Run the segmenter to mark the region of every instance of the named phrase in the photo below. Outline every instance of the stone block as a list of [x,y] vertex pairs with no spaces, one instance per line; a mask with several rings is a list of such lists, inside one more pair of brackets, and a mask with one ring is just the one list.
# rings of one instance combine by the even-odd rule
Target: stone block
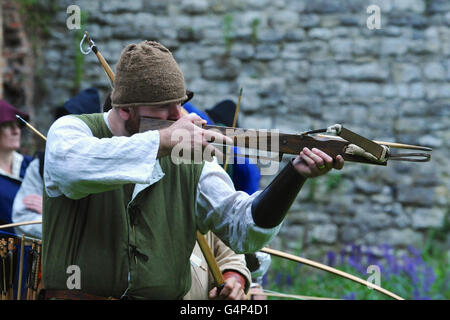
[[309,63],[305,60],[288,60],[284,62],[283,69],[287,76],[292,74],[295,78],[300,79],[306,80],[310,77],[309,68]]
[[398,194],[398,201],[404,205],[422,206],[427,207],[432,207],[434,199],[434,194],[433,190],[429,188],[419,187],[410,187],[408,192],[402,192]]
[[304,30],[299,28],[295,28],[297,29],[287,30],[285,33],[285,40],[288,41],[294,41],[294,42],[303,40],[306,38],[306,34]]
[[340,72],[339,73],[340,77],[347,80],[370,81],[386,81],[389,75],[388,65],[381,65],[378,63],[369,63],[367,64],[359,64],[361,65],[353,64],[341,64],[339,67]]
[[442,13],[450,11],[450,2],[446,0],[431,0],[427,1],[427,12],[430,13]]
[[355,83],[350,83],[349,88],[349,94],[354,97],[365,97],[367,98],[371,96],[376,97],[377,97],[381,96],[382,92],[382,88],[379,84],[367,82],[353,82]]
[[446,80],[446,72],[444,67],[442,63],[436,62],[429,62],[431,63],[426,63],[424,66],[424,74],[426,79],[429,80],[439,80],[443,81]]
[[392,1],[392,10],[396,10],[404,12],[407,11],[411,11],[415,12],[422,13],[425,11],[426,7],[426,1],[422,0],[394,0],[396,1]]
[[182,0],[181,3],[181,11],[189,14],[202,14],[207,12],[209,7],[209,2],[206,0]]
[[303,242],[305,231],[305,227],[296,225],[290,225],[283,228],[280,232],[280,236],[282,236],[285,241],[287,241],[292,244],[293,243],[297,243],[295,244],[301,245]]
[[383,38],[381,41],[381,49],[380,54],[383,56],[390,55],[399,56],[404,54],[407,52],[409,44],[408,45],[408,40],[403,38]]
[[420,232],[417,232],[410,228],[400,229],[390,228],[392,229],[388,229],[375,232],[369,232],[365,234],[364,239],[367,244],[373,245],[388,244],[394,246],[414,246],[418,247],[423,245],[424,237]]
[[392,67],[392,77],[395,82],[409,82],[421,80],[421,76],[422,76],[420,68],[416,64],[408,63],[395,63]]
[[308,28],[317,27],[319,26],[320,20],[319,16],[315,15],[311,15],[301,14],[299,17],[299,26],[302,28]]
[[367,181],[367,179],[360,178],[356,178],[354,186],[355,186],[355,191],[360,192],[363,194],[370,195],[376,194],[380,192],[381,191],[381,187],[377,184]]
[[314,1],[307,1],[306,7],[305,8],[305,12],[312,13],[326,14],[337,13],[341,13],[346,12],[349,8],[350,3],[346,2],[329,0],[318,0]]
[[289,29],[293,29],[298,27],[299,25],[299,15],[298,13],[294,11],[284,10],[276,10],[270,14],[269,17],[268,21],[269,25],[272,25],[278,27],[276,28]]
[[359,239],[361,234],[359,229],[356,227],[348,226],[344,226],[340,228],[340,233],[339,231],[340,237],[340,239],[345,243],[353,243],[357,240]]
[[143,7],[142,0],[110,0],[106,1],[102,1],[102,11],[106,13],[112,13],[133,12],[139,12]]
[[418,208],[411,213],[412,227],[416,229],[435,228],[441,228],[444,223],[445,213],[442,209],[428,208]]
[[336,225],[332,224],[322,224],[320,225],[314,225],[311,229],[307,229],[307,238],[308,242],[315,242],[331,244],[336,242],[338,233],[338,229]]
[[332,33],[330,29],[328,28],[313,28],[309,30],[308,35],[310,39],[328,40],[329,39],[332,37]]
[[254,58],[258,60],[262,60],[264,61],[276,59],[279,56],[280,50],[279,46],[276,44],[268,44],[264,43],[257,46]]
[[369,211],[363,208],[359,210],[357,207],[357,213],[353,220],[354,223],[364,230],[369,231],[369,230],[380,229],[385,228],[391,225],[392,221],[392,217],[386,213],[374,212],[369,209]]

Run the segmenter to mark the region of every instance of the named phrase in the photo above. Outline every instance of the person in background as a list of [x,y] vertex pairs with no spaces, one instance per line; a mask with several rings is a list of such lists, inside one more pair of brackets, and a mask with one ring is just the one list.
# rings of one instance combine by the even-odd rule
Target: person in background
[[[29,221],[40,221],[42,218],[42,206],[43,178],[44,152],[37,152],[34,159],[30,164],[26,172],[21,186],[18,191],[12,207],[12,221],[15,223]],[[97,88],[89,88],[82,91],[78,94],[65,102],[63,106],[57,107],[54,114],[55,120],[65,115],[72,114],[87,114],[100,112],[100,97]],[[33,225],[17,226],[15,229],[16,233],[20,235],[23,234],[37,238],[42,238],[42,224],[35,224]]]
[[[244,300],[251,284],[251,275],[249,270],[246,265],[245,255],[241,254],[237,254],[227,246],[212,232],[208,232],[205,237],[212,252],[223,275],[225,282],[232,282],[230,293],[225,299],[232,300]],[[200,300],[215,299],[219,297],[213,276],[209,271],[207,263],[197,242],[190,257],[191,267],[191,274],[192,284],[190,289],[183,299],[186,300]]]
[[[29,115],[18,110],[4,100],[0,100],[0,225],[12,223],[12,212],[13,202],[22,182],[26,170],[32,160],[32,156],[23,155],[16,151],[21,147],[21,126],[18,122],[16,115],[18,115],[25,119],[29,119]],[[13,228],[3,229],[4,232],[13,233]]]

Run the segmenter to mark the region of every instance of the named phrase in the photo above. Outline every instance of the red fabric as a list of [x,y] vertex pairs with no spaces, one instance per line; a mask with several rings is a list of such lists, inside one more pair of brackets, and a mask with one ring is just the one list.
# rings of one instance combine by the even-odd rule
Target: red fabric
[[241,284],[243,290],[245,290],[246,286],[246,278],[239,273],[235,271],[227,271],[223,273],[223,276],[225,281],[228,279],[233,277],[234,278]]
[[27,120],[29,119],[29,115],[28,114],[18,110],[4,100],[0,100],[0,124],[6,122],[15,122],[17,121],[16,114]]

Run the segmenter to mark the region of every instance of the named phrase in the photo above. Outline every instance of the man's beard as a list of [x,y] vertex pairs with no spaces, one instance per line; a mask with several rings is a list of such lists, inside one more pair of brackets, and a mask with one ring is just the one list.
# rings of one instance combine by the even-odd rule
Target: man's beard
[[140,118],[137,111],[138,110],[130,109],[130,117],[129,119],[125,121],[125,128],[128,132],[131,135],[135,134],[139,132],[140,124]]

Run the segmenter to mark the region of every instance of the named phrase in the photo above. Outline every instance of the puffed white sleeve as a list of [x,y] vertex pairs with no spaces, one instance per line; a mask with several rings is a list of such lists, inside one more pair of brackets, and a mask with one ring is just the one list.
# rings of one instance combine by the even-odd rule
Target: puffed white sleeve
[[251,205],[254,198],[262,191],[258,191],[250,195],[242,191],[236,191],[232,181],[228,175],[215,160],[211,162],[205,162],[200,178],[197,191],[197,225],[200,232],[205,233],[209,230],[213,232],[232,249],[237,253],[241,253],[256,252],[267,244],[274,238],[281,228],[282,223],[272,228],[262,228],[256,225],[252,218]]
[[157,156],[160,140],[158,131],[154,130],[135,134],[130,137],[123,137],[101,138],[94,137],[88,126],[80,119],[69,115],[58,119],[51,127],[47,137],[44,172],[45,190],[50,197],[55,197],[62,194],[72,199],[80,199],[90,194],[103,192],[115,189],[120,185],[129,183],[142,184],[150,184],[153,169],[157,161]]

